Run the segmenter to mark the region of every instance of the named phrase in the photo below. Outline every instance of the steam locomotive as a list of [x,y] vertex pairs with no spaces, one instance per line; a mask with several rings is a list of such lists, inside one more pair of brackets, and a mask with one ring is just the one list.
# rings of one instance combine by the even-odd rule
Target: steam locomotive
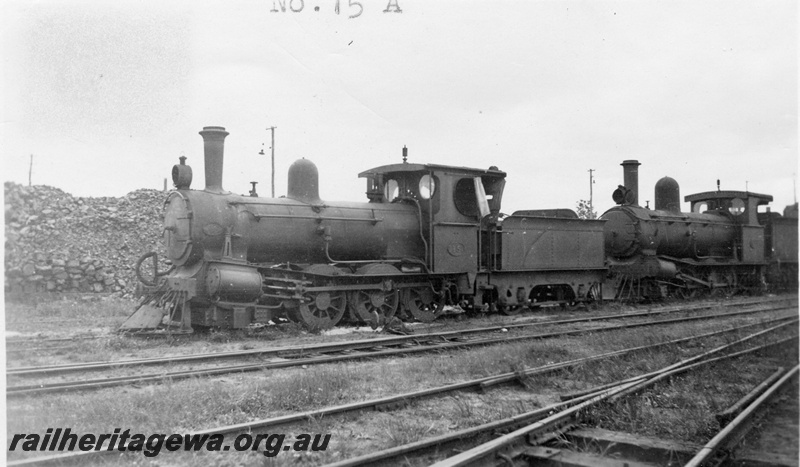
[[[165,325],[184,332],[200,327],[239,328],[287,319],[304,323],[309,329],[329,329],[344,319],[379,326],[396,317],[429,322],[444,313],[445,305],[457,305],[464,309],[515,314],[523,308],[550,304],[565,305],[590,304],[607,299],[635,299],[669,295],[691,295],[703,290],[763,290],[768,269],[773,266],[780,277],[797,277],[797,221],[756,210],[773,199],[756,193],[719,191],[688,196],[693,213],[680,213],[677,183],[665,178],[657,186],[656,211],[636,205],[638,161],[623,162],[625,182],[613,195],[619,205],[595,220],[582,220],[570,209],[526,210],[507,215],[500,212],[506,173],[494,166],[484,169],[408,162],[405,147],[402,163],[380,166],[358,174],[366,180],[366,202],[327,202],[319,198],[317,168],[309,161],[301,158],[289,168],[287,196],[279,198],[262,198],[253,189],[249,196],[232,194],[222,188],[223,148],[227,133],[223,127],[205,127],[200,133],[204,141],[205,189],[191,190],[192,171],[183,158],[171,169],[175,189],[166,198],[163,237],[169,269],[160,272],[156,253],[145,253],[135,266],[143,299],[140,308],[123,325],[122,330],[150,329]],[[152,271],[144,266],[151,259]]]
[[684,197],[691,204],[691,213],[680,213],[680,198],[678,182],[668,176],[661,179],[655,185],[655,211],[637,205],[638,187],[638,161],[631,160],[622,162],[625,184],[614,191],[613,198],[618,205],[600,216],[605,221],[605,249],[611,274],[606,286],[615,299],[656,298],[664,295],[686,297],[709,291],[728,294],[743,292],[758,293],[767,288],[767,278],[774,288],[797,288],[797,207],[787,208],[785,217],[770,212],[768,205],[773,196],[745,191],[721,191],[718,184],[716,191],[695,194]]

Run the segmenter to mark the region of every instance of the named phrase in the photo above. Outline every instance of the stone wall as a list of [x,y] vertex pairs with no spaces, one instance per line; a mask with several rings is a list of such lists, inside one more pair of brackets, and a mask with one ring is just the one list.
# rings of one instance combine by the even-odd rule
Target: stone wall
[[50,186],[24,186],[6,181],[4,186],[5,230],[5,290],[7,294],[42,292],[64,293],[75,292],[112,293],[121,296],[131,295],[137,282],[134,271],[135,262],[144,252],[155,251],[163,258],[161,234],[165,193],[157,190],[138,190],[121,197],[78,198]]

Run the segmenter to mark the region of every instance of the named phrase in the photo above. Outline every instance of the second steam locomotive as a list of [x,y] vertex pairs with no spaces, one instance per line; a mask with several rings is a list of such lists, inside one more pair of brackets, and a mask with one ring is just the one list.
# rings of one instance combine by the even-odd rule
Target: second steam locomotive
[[[200,132],[205,146],[205,188],[191,189],[192,171],[183,158],[171,171],[175,188],[165,200],[163,239],[170,268],[160,273],[155,253],[144,255],[137,265],[144,306],[123,325],[123,329],[145,329],[167,324],[189,332],[194,326],[236,328],[286,319],[302,322],[310,329],[328,329],[344,319],[380,326],[396,316],[430,322],[450,304],[466,309],[514,314],[524,307],[688,295],[719,290],[729,293],[764,290],[768,278],[782,284],[797,279],[797,217],[760,211],[773,197],[749,192],[717,191],[687,196],[693,212],[681,214],[677,182],[666,177],[657,183],[655,211],[637,205],[637,161],[623,162],[625,183],[613,195],[618,205],[595,220],[581,220],[569,209],[528,210],[506,215],[500,212],[506,173],[493,166],[487,169],[408,163],[404,148],[403,163],[375,167],[358,175],[366,180],[367,202],[330,202],[319,199],[317,168],[304,158],[290,166],[287,196],[279,198],[237,195],[222,189],[223,141],[228,134],[223,127],[206,127]],[[153,271],[148,275],[142,269],[146,259],[152,259]]]

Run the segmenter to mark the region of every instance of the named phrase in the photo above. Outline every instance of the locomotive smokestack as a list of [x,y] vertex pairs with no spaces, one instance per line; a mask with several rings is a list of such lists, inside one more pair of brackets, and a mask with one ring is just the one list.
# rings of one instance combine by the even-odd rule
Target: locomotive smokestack
[[622,163],[624,179],[624,186],[632,192],[633,196],[630,204],[638,204],[638,166],[641,165],[637,160],[626,160]]
[[205,171],[206,191],[217,193],[223,193],[222,183],[224,138],[229,134],[224,127],[209,126],[202,129],[204,130],[198,133],[203,137],[204,141]]

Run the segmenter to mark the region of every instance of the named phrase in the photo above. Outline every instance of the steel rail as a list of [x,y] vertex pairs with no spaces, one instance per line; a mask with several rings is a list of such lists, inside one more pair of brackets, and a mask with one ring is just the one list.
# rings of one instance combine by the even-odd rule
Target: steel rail
[[48,352],[53,351],[62,351],[68,349],[73,349],[76,345],[66,345],[64,346],[41,347],[19,348],[14,348],[6,349],[6,354],[15,354],[31,352],[32,353]]
[[[190,377],[207,376],[213,376],[235,372],[245,372],[269,369],[276,369],[309,364],[319,363],[316,358],[296,361],[279,362],[204,370],[189,370],[164,374],[159,374],[132,376],[126,376],[96,380],[71,382],[62,382],[43,385],[32,385],[7,387],[7,396],[42,394],[57,392],[66,392],[84,389],[98,389],[128,384],[168,380],[178,380]],[[722,333],[730,332],[733,330],[722,330],[697,336],[651,345],[611,352],[597,356],[556,363],[533,369],[484,378],[478,381],[482,388],[504,383],[527,376],[547,371],[552,371],[587,362],[620,355],[634,351],[687,341]],[[737,330],[784,320],[791,319],[792,315],[775,319],[764,323],[757,323],[735,328]],[[463,346],[458,344],[453,345],[441,344],[433,347],[425,347],[422,351],[436,350]],[[366,358],[383,355],[389,352],[393,355],[405,352],[383,351],[360,356]],[[351,355],[336,360],[347,360],[360,357]],[[771,329],[779,328],[784,324]]]
[[[303,420],[318,419],[325,416],[371,409],[392,408],[402,406],[413,400],[431,396],[439,396],[445,393],[468,389],[486,388],[485,383],[492,385],[513,381],[521,375],[518,371],[501,374],[443,386],[361,402],[357,402],[315,410],[198,431],[192,434],[227,434],[269,428]],[[542,418],[558,408],[570,406],[601,394],[605,390],[600,390],[566,402],[561,402],[524,414],[517,415],[508,419],[495,422],[430,439],[380,452],[378,460],[446,442],[448,438],[459,439],[486,431],[506,428],[511,425],[529,421],[533,418]],[[761,324],[757,323],[659,343],[648,346],[635,347],[603,354],[603,358],[613,358],[625,353],[632,353],[640,350],[700,339],[726,333],[738,331]],[[101,450],[63,454],[14,461],[8,465],[19,465],[44,464],[81,458],[92,455],[113,453],[114,451]],[[546,373],[600,359],[600,355],[552,365],[548,365],[528,370],[525,374]],[[345,463],[353,461],[346,459]]]
[[17,338],[10,338],[6,337],[6,346],[33,345],[37,345],[55,343],[73,342],[77,345],[77,341],[98,339],[107,337],[111,337],[114,335],[109,334],[107,335],[81,335],[69,337],[51,338],[27,338],[23,339]]
[[722,412],[716,414],[715,416],[721,428],[725,426],[740,413],[745,408],[761,395],[762,393],[776,381],[785,374],[785,368],[779,367],[775,372],[730,407]]
[[[501,450],[508,447],[526,437],[536,436],[558,428],[558,426],[566,423],[567,418],[575,416],[582,410],[603,401],[610,401],[626,393],[630,395],[629,391],[637,385],[639,381],[646,380],[647,376],[643,375],[634,381],[628,380],[619,381],[601,391],[607,391],[603,396],[597,396],[538,422],[474,447],[455,456],[443,460],[432,465],[432,467],[460,467],[475,464],[480,460]],[[770,343],[743,351],[699,362],[691,366],[691,369],[726,358],[733,358],[757,351],[770,346],[779,345],[790,340],[796,340],[796,335],[792,338]],[[668,373],[675,370],[667,370],[671,366],[661,369]],[[692,464],[692,467],[697,467],[699,464]]]
[[[357,411],[375,407],[378,408],[377,402],[386,399],[395,399],[399,396],[382,399],[327,408],[311,412],[307,412],[268,419],[220,427],[211,428],[191,433],[188,435],[207,435],[220,434],[224,435],[274,427],[293,422],[308,420],[321,416],[333,414]],[[65,453],[24,459],[8,462],[7,466],[47,465],[53,463],[61,465],[65,462],[76,460],[80,460],[97,455],[118,453],[118,451],[103,450],[102,445],[99,450]],[[590,397],[586,395],[582,398],[567,402],[561,402],[530,412],[518,415],[510,419],[491,423],[491,429],[502,429],[508,427],[510,423],[519,423],[546,416],[554,410],[572,405]],[[471,432],[478,434],[486,429],[482,426],[460,431],[459,437]]]
[[[623,355],[636,351],[643,350],[649,350],[661,346],[677,344],[694,340],[713,336],[757,326],[766,325],[795,318],[795,314],[762,322],[719,331],[715,331],[690,337],[677,339],[660,343],[614,351],[598,355],[570,361],[555,363],[548,365],[547,368],[559,369],[578,364],[582,364]],[[605,389],[612,386],[605,386],[594,388],[572,397],[561,397],[564,401],[572,399]],[[481,384],[484,386],[505,382],[505,374]],[[536,369],[518,371],[515,375],[519,378],[537,373]],[[769,328],[767,331],[771,332],[791,323],[786,323]],[[746,342],[750,338],[746,338],[729,345],[730,346],[739,343]],[[689,362],[694,360],[689,359],[679,363]]]
[[[439,344],[423,343],[417,347],[409,347],[350,354],[296,359],[284,361],[239,365],[220,368],[189,370],[144,375],[126,376],[89,380],[83,380],[12,386],[7,386],[7,397],[105,388],[129,384],[185,379],[191,377],[203,377],[234,373],[256,371],[370,358],[403,355],[422,352],[441,351],[474,346],[480,346],[534,339],[541,339],[597,332],[655,325],[661,325],[719,317],[707,315],[699,317],[688,317],[639,323],[627,323],[615,326],[607,326],[539,334],[479,339],[467,342],[459,341]],[[743,313],[722,313],[723,317]]]
[[[402,455],[406,455],[423,450],[441,446],[448,442],[461,441],[469,435],[473,437],[482,433],[493,432],[497,430],[496,424],[500,422],[492,422],[492,423],[449,434],[426,440],[421,441],[404,446],[400,446],[358,457],[341,461],[330,465],[327,467],[345,467],[369,465],[382,465],[385,461]],[[574,402],[584,401],[590,398],[597,396],[605,391],[610,391],[616,388],[623,390],[630,385],[636,384],[636,380],[623,380],[616,382],[616,385],[610,385],[601,390],[584,395],[571,401]],[[642,374],[642,379],[646,376]],[[760,350],[758,348],[752,350]]]
[[[675,305],[654,310],[651,307],[646,310],[650,312],[693,311],[719,306],[728,307],[776,303],[786,301],[796,300],[799,298],[793,294],[789,296],[782,296],[772,297],[765,299],[750,299],[733,301],[725,304],[713,303],[700,303],[693,305],[686,306],[682,305]],[[70,342],[75,344],[82,340],[90,340],[117,337],[119,334],[104,334],[100,335],[95,334],[91,335],[79,335],[68,337],[34,338],[24,338],[6,337],[6,346],[31,345],[36,345],[60,342]],[[535,318],[525,317],[511,319],[508,324],[512,326],[514,322],[529,320],[533,320]],[[640,312],[634,312],[621,315],[624,316]],[[595,319],[600,319],[604,317],[599,317]]]
[[[740,351],[711,359],[698,362],[668,371],[646,380],[641,381],[632,387],[621,393],[613,397],[611,401],[616,402],[623,398],[639,392],[655,384],[660,381],[668,379],[676,375],[690,370],[700,366],[730,358],[747,354],[753,352],[753,349],[746,349]],[[796,342],[798,335],[796,334],[791,336],[769,344],[771,346],[780,345],[791,342]]]
[[[593,317],[573,318],[543,321],[538,321],[534,318],[527,317],[515,318],[506,323],[502,323],[494,327],[500,328],[509,326],[517,328],[520,323],[523,327],[529,324],[540,324],[544,325],[612,319],[616,318],[620,319],[631,317],[677,312],[687,312],[701,310],[716,307],[737,307],[741,306],[773,304],[785,301],[797,301],[797,296],[782,296],[765,299],[752,299],[735,301],[723,304],[715,303],[702,303],[691,305],[679,305],[657,308],[649,308],[644,311],[618,314],[604,315]],[[38,343],[72,341],[116,337],[113,335],[93,335],[89,336],[78,336],[61,338],[39,339],[28,339],[22,340],[14,339],[6,341],[7,346],[23,343]],[[162,359],[162,356],[149,359],[130,360],[122,362],[146,362],[152,360]],[[65,365],[54,365],[51,367],[70,366],[70,363]],[[199,354],[196,356],[209,355],[214,354]],[[263,349],[267,352],[275,349]],[[97,363],[111,363],[109,362],[93,362]],[[479,330],[487,328],[475,328]]]
[[[702,355],[712,355],[721,352],[741,343],[763,336],[768,333],[781,327],[796,323],[800,320],[795,317],[791,321],[766,329],[746,337],[737,341],[714,348]],[[663,369],[654,371],[642,376],[648,378],[656,377],[667,371],[677,369],[684,366],[689,365],[701,360],[700,356],[695,356],[684,360]],[[605,385],[592,388],[585,391],[581,391],[561,396],[561,400],[568,400],[571,398],[583,396],[584,394],[597,391],[609,387]],[[629,378],[629,381],[639,377]]]
[[687,467],[698,467],[713,458],[717,452],[730,446],[730,444],[735,444],[737,439],[748,431],[747,427],[748,423],[756,416],[758,411],[764,409],[764,405],[771,399],[775,397],[787,382],[793,378],[797,377],[800,370],[800,365],[796,366],[775,383],[715,436],[684,466]]
[[458,467],[468,465],[483,457],[490,455],[523,437],[540,435],[559,428],[578,415],[583,410],[606,400],[629,387],[635,383],[625,383],[620,386],[605,390],[604,394],[598,395],[537,422],[519,429],[449,458],[431,465],[431,467]]
[[[714,349],[701,355],[687,359],[664,368],[642,375],[635,376],[622,381],[627,382],[637,381],[643,387],[635,388],[634,393],[652,384],[645,384],[650,382],[654,383],[690,368],[703,365],[712,362],[743,355],[768,347],[788,343],[797,340],[797,334],[792,336],[767,344],[757,347],[736,352],[712,359],[704,360],[697,358],[708,356],[719,352],[720,348]],[[615,386],[616,382],[594,387],[587,390],[561,396],[560,399],[566,401]],[[724,347],[729,348],[757,337],[764,336],[763,331],[725,346]],[[776,326],[765,331],[771,332],[782,326]]]
[[[129,366],[158,365],[255,356],[264,357],[288,357],[313,353],[355,350],[378,346],[390,346],[432,338],[456,338],[469,335],[535,326],[544,326],[651,316],[669,313],[695,310],[678,309],[680,310],[662,310],[613,315],[540,322],[520,323],[461,330],[403,336],[385,337],[342,342],[329,344],[325,343],[291,347],[282,347],[189,355],[169,357],[157,357],[141,359],[38,366],[7,368],[6,376],[33,376],[47,374],[62,374],[93,370],[116,369]],[[794,307],[761,308],[725,313],[731,315],[757,313],[763,311],[777,311]]]

